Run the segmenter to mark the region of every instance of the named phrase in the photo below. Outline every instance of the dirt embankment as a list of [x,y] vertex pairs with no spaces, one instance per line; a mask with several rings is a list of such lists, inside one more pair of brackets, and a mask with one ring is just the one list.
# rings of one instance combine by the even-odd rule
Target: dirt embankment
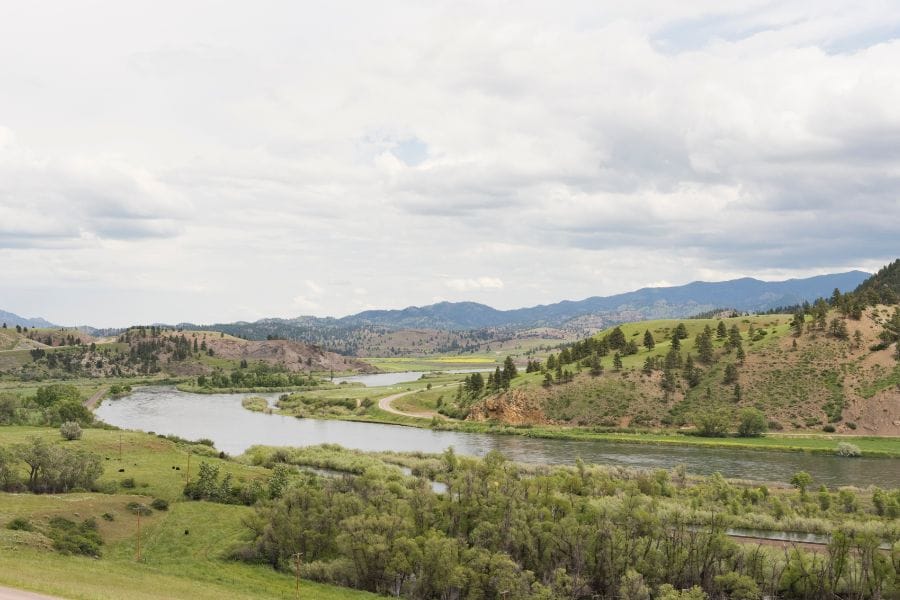
[[472,407],[467,420],[478,421],[495,420],[512,425],[546,424],[550,423],[540,405],[540,400],[521,390],[511,390],[488,398]]

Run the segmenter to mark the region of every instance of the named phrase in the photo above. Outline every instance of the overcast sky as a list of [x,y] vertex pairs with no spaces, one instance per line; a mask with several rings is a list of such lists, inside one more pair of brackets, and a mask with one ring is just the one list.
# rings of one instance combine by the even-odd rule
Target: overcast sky
[[156,321],[214,322],[307,314],[340,316],[369,308],[397,308],[446,300],[475,300],[503,309],[615,293],[643,287],[748,276],[776,279],[879,266],[900,255],[900,16],[896,1],[810,1],[450,2],[90,1],[0,1],[0,309],[61,323],[113,326]]

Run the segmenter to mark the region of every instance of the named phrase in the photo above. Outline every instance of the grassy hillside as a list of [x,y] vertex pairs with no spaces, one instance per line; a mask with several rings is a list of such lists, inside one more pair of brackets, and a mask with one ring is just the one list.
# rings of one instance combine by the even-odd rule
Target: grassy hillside
[[342,356],[299,342],[283,340],[249,341],[220,332],[176,330],[153,327],[135,327],[116,337],[94,338],[73,329],[34,329],[20,332],[15,329],[0,329],[0,377],[28,380],[123,377],[168,375],[179,377],[194,377],[211,374],[217,370],[228,371],[248,366],[263,365],[268,369],[289,373],[369,372],[375,369],[361,360]]
[[[187,471],[189,450],[206,454],[192,456],[193,478],[201,461],[215,465],[239,483],[257,479],[265,483],[271,472],[267,469],[219,459],[205,446],[180,444],[148,434],[89,429],[81,441],[64,443],[69,447],[87,450],[104,458],[104,472],[99,487],[107,492],[35,495],[0,493],[0,584],[29,589],[68,598],[107,599],[194,598],[214,600],[221,598],[294,598],[294,578],[265,566],[239,563],[225,559],[229,551],[242,540],[247,530],[241,523],[254,512],[251,507],[185,501],[181,495]],[[44,534],[52,517],[63,517],[74,521],[95,518],[104,542],[101,559],[61,555],[52,549],[50,539]],[[0,427],[0,450],[37,436],[62,445],[57,431],[44,428]],[[376,598],[371,594],[303,581],[304,597],[332,600]],[[155,497],[172,502],[168,511],[155,510],[141,521],[141,560],[136,562],[137,517],[125,507],[130,501],[149,505]],[[27,519],[36,531],[13,531],[6,525],[15,518]],[[122,486],[128,479],[134,479],[134,487]]]
[[[615,350],[598,359],[603,375],[591,375],[588,360],[567,363],[554,374],[554,383],[547,385],[545,370],[515,377],[510,390],[475,403],[470,419],[495,420],[516,424],[545,423],[611,427],[679,427],[692,425],[702,415],[721,411],[733,424],[741,408],[755,408],[764,412],[770,430],[821,432],[832,428],[842,434],[900,435],[900,367],[892,345],[885,346],[880,336],[884,323],[892,317],[894,307],[880,306],[867,309],[859,320],[845,318],[833,310],[824,315],[825,329],[809,318],[798,337],[792,326],[793,315],[759,315],[721,319],[725,330],[739,329],[744,357],[741,361],[736,350],[728,350],[728,337],[716,336],[720,319],[661,320],[631,323],[619,326],[625,340],[637,343],[638,352],[620,357],[621,369],[615,368]],[[669,391],[664,390],[665,369],[662,364],[672,348],[672,333],[682,323],[688,336],[680,340],[681,366],[671,368],[672,385]],[[697,336],[707,328],[712,329],[712,359],[707,365],[698,360]],[[696,372],[689,382],[684,365],[689,354],[694,362]],[[648,330],[656,345],[650,350],[642,345]],[[831,331],[834,322],[847,329],[839,338]],[[595,337],[600,340],[612,332],[608,329]],[[571,373],[560,379],[559,371]]]

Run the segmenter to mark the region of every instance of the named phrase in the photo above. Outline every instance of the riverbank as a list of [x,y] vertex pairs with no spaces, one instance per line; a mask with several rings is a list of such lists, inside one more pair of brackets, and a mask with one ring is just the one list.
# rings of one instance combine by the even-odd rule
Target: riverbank
[[199,386],[193,383],[180,383],[174,386],[180,391],[197,394],[210,394],[271,393],[306,392],[340,389],[348,387],[362,387],[353,383],[342,384],[337,384],[327,383],[315,386],[293,386],[271,387],[239,387],[213,388],[205,386]]
[[789,434],[769,434],[753,438],[728,437],[720,438],[711,438],[683,433],[658,431],[636,432],[598,431],[585,428],[554,426],[514,426],[501,424],[415,417],[396,414],[372,407],[365,415],[338,416],[332,418],[351,421],[399,425],[443,431],[523,436],[532,438],[577,441],[596,441],[632,444],[736,449],[756,451],[813,453],[834,455],[839,443],[844,442],[857,446],[865,457],[900,458],[900,438],[892,437],[826,435],[814,435],[793,436]]

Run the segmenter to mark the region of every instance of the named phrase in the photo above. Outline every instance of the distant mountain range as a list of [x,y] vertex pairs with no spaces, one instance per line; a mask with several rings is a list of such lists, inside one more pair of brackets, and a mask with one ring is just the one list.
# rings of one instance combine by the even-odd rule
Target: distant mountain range
[[8,327],[14,327],[17,325],[24,327],[50,328],[58,326],[42,318],[28,318],[22,317],[13,313],[0,310],[0,323],[6,323]]
[[673,287],[646,288],[613,296],[598,296],[577,301],[566,300],[552,304],[507,310],[500,310],[472,302],[444,302],[421,307],[411,307],[400,310],[371,310],[337,320],[347,325],[377,325],[396,328],[474,329],[488,327],[560,327],[578,318],[622,315],[624,320],[632,320],[686,317],[717,308],[732,308],[740,311],[758,312],[830,296],[835,287],[845,291],[854,289],[870,276],[862,271],[851,271],[847,273],[769,282],[748,277],[712,283],[700,281]]
[[[397,310],[371,310],[340,318],[322,318],[307,316],[290,319],[269,318],[256,321],[208,325],[199,328],[221,331],[249,339],[284,338],[302,340],[348,354],[367,353],[366,345],[377,339],[386,337],[386,332],[404,330],[441,330],[460,333],[488,329],[525,330],[543,327],[565,330],[578,335],[623,322],[663,318],[684,318],[717,309],[734,309],[744,312],[759,312],[831,296],[835,288],[845,291],[853,290],[871,275],[861,271],[774,282],[745,278],[722,282],[696,282],[681,286],[648,288],[627,293],[511,310],[498,310],[486,305],[472,302],[446,302]],[[449,344],[471,345],[480,343],[477,336],[471,339],[448,340]],[[183,328],[194,328],[199,326],[184,323]]]
[[680,286],[651,288],[605,297],[593,297],[578,301],[563,301],[553,304],[503,311],[481,304],[469,302],[444,302],[422,307],[411,307],[400,310],[370,310],[336,320],[347,325],[376,325],[399,328],[473,329],[489,327],[559,327],[580,317],[613,317],[620,315],[626,320],[687,317],[718,308],[727,308],[750,312],[758,312],[830,296],[835,288],[845,291],[853,290],[871,275],[861,271],[850,272],[768,283],[751,277],[721,282],[695,282]]
[[[499,310],[486,305],[472,302],[443,302],[421,307],[412,307],[396,310],[371,310],[340,318],[299,317],[294,319],[264,319],[251,323],[243,322],[209,325],[201,328],[220,330],[251,339],[264,339],[268,336],[301,339],[315,343],[325,341],[310,333],[326,331],[332,332],[374,327],[388,329],[434,329],[460,331],[493,328],[581,327],[607,325],[619,322],[663,318],[683,318],[716,309],[734,309],[747,312],[759,312],[830,296],[835,287],[845,292],[854,290],[871,275],[862,271],[849,272],[773,282],[744,278],[720,282],[695,282],[680,286],[648,288],[626,293],[510,310]],[[11,326],[50,327],[55,326],[42,318],[27,319],[11,313],[0,311],[0,320]],[[198,327],[192,324],[181,323],[185,327]]]

